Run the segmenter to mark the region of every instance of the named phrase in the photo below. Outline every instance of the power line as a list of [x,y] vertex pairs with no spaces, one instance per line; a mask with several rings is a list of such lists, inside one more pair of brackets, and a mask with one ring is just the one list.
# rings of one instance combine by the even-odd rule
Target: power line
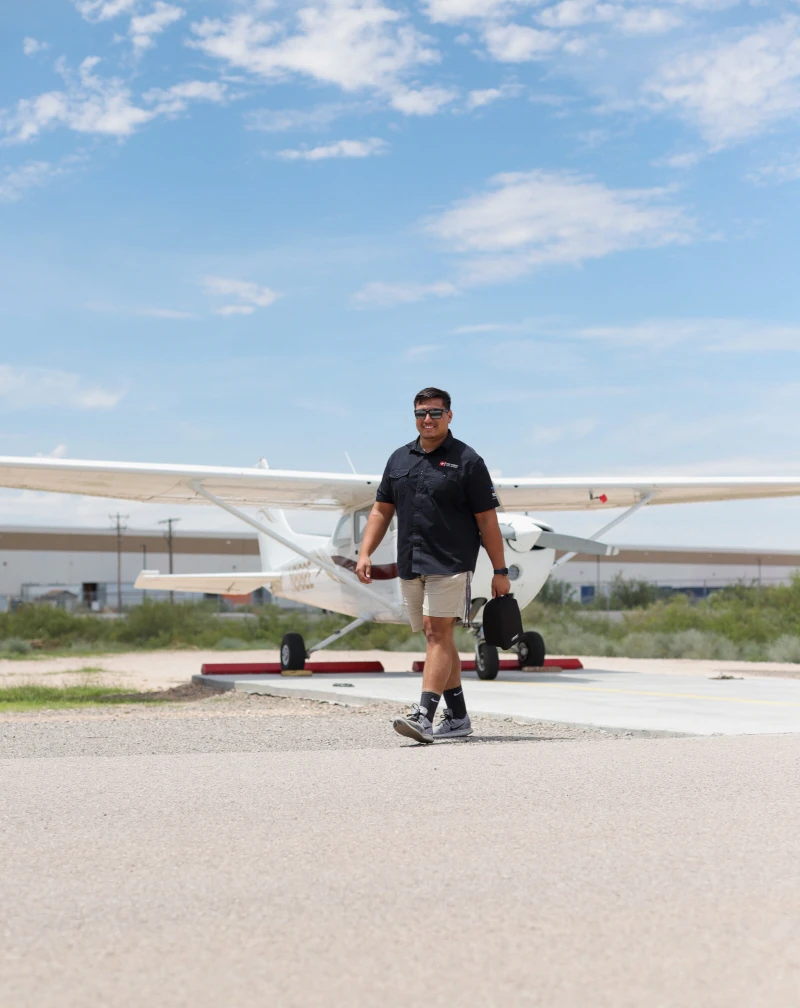
[[115,523],[116,533],[117,559],[117,612],[122,614],[122,592],[121,588],[122,580],[122,545],[123,535],[127,527],[124,523],[130,516],[117,513],[113,515],[109,515],[110,520]]
[[[173,525],[181,519],[172,517],[158,521],[158,524],[165,524],[167,527],[166,537],[168,546],[169,568],[169,574],[173,574]],[[174,602],[174,593],[171,589],[169,593],[169,599],[171,603]]]

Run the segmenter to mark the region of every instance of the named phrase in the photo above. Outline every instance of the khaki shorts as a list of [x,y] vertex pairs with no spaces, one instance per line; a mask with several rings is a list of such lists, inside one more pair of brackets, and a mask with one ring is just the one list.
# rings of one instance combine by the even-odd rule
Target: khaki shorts
[[423,629],[423,616],[466,619],[471,602],[471,571],[451,575],[421,576],[414,579],[401,579],[401,585],[404,607],[412,628],[415,632]]

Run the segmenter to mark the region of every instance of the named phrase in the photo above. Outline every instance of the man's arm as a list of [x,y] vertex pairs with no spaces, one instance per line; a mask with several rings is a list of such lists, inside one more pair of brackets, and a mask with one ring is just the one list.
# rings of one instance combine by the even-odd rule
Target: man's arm
[[[475,518],[478,525],[483,545],[489,556],[493,569],[501,569],[506,566],[505,561],[504,543],[498,522],[496,510],[492,509],[475,514]],[[510,580],[507,575],[494,574],[491,583],[493,597],[509,594],[511,590]]]
[[356,569],[356,574],[361,582],[367,584],[372,583],[370,558],[382,541],[395,513],[395,505],[379,501],[374,503],[366,524]]

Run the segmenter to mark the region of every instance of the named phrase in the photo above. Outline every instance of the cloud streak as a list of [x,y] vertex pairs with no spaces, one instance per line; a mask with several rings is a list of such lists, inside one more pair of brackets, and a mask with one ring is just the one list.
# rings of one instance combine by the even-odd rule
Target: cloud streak
[[124,392],[87,383],[80,375],[71,372],[33,367],[18,367],[0,364],[0,409],[7,411],[18,411],[32,409],[72,408],[83,410],[108,410],[116,406],[124,396]]

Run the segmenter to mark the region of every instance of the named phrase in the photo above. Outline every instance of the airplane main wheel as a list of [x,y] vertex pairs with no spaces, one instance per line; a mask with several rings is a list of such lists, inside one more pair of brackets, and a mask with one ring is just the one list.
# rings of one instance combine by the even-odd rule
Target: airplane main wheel
[[545,658],[545,643],[542,635],[534,631],[524,632],[518,643],[517,648],[520,668],[531,667],[542,668]]
[[497,677],[499,669],[499,653],[497,648],[482,641],[477,645],[476,652],[476,671],[479,678],[483,680],[492,680]]
[[306,651],[303,636],[297,633],[291,632],[285,634],[282,639],[280,653],[281,670],[300,670],[305,667]]

